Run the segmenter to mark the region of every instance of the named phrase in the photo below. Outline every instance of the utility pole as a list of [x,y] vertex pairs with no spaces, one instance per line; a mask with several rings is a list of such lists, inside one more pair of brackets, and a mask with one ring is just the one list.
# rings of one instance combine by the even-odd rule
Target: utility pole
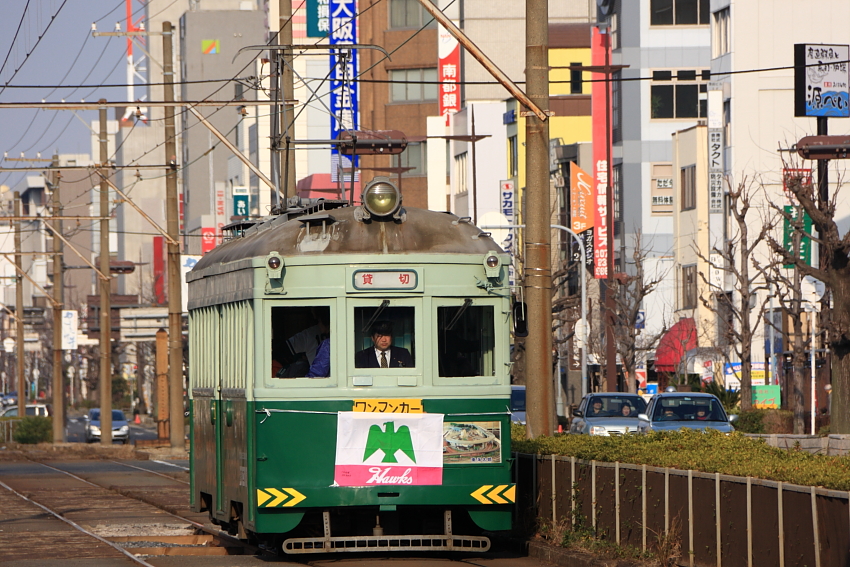
[[[166,161],[170,166],[166,173],[166,229],[170,239],[167,245],[167,271],[169,326],[168,333],[169,349],[169,392],[170,442],[172,449],[185,448],[185,436],[183,422],[183,356],[182,311],[179,235],[175,117],[174,106],[165,106],[165,147]],[[163,100],[174,102],[173,72],[173,38],[172,23],[165,21],[163,25],[163,73],[164,93]]]
[[[60,443],[65,441],[65,431],[66,401],[64,383],[62,343],[62,318],[64,290],[62,244],[61,240],[54,236],[53,244],[53,351],[53,443]],[[61,217],[62,213],[60,198],[60,185],[61,174],[58,170],[54,170],[51,177],[52,195],[52,214],[54,218],[53,224],[55,231],[61,233],[63,229]],[[59,164],[58,155],[53,155],[52,165],[57,168]]]
[[[526,363],[528,416],[528,432],[530,437],[553,434],[552,330],[549,183],[549,123],[532,112],[526,112],[526,179],[527,213],[524,272],[529,319],[529,334],[526,342]],[[548,113],[549,104],[548,59],[548,0],[526,0],[526,94],[539,108]]]
[[[99,339],[100,359],[100,402],[101,444],[112,446],[112,407],[111,334],[111,278],[100,279],[100,335]],[[99,137],[101,178],[100,189],[100,252],[100,272],[106,276],[110,275],[109,216],[109,187],[105,179],[108,174],[108,164],[107,107],[101,107],[99,111],[100,129]]]
[[21,208],[20,193],[16,191],[14,195],[14,215],[18,219],[15,223],[14,243],[15,247],[15,264],[17,269],[16,278],[16,347],[17,351],[16,362],[16,369],[18,404],[18,415],[22,417],[26,415],[25,411],[27,398],[26,383],[24,372],[24,303],[22,268],[22,255],[20,254],[22,245],[21,234]]
[[294,100],[294,81],[293,72],[291,68],[293,52],[291,47],[293,43],[292,20],[292,0],[279,0],[279,28],[278,45],[289,46],[289,49],[276,51],[276,57],[284,57],[287,64],[281,66],[278,61],[278,68],[281,74],[282,90],[282,102],[284,111],[281,117],[281,128],[283,147],[284,164],[280,183],[286,199],[295,195],[296,178],[294,152],[290,142],[295,136],[294,105],[290,102]]

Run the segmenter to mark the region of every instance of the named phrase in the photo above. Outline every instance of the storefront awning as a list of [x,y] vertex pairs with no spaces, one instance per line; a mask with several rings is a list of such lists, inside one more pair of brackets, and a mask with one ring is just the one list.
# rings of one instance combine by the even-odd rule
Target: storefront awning
[[693,318],[684,318],[673,325],[667,333],[661,338],[656,353],[654,367],[657,372],[673,372],[677,371],[685,353],[697,347],[697,335],[695,323]]

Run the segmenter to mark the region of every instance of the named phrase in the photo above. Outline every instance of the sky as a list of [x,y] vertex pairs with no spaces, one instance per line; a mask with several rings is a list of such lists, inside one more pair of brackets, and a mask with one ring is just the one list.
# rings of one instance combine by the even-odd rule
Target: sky
[[[126,30],[126,0],[3,0],[3,16],[0,20],[0,103],[23,102],[95,101],[104,98],[108,100],[126,100],[127,87],[103,87],[103,85],[126,83],[126,56],[127,40],[123,37],[92,37],[92,22],[96,23],[99,32],[115,31],[117,21]],[[9,158],[19,158],[22,152],[28,158],[36,158],[38,152],[48,159],[54,153],[91,153],[90,131],[86,125],[97,119],[97,110],[73,112],[69,110],[15,109],[0,108],[0,152],[7,153]],[[0,184],[14,186],[25,173],[0,173]],[[136,20],[143,14],[139,0],[131,0]],[[10,167],[38,164],[3,161],[3,167]],[[138,87],[136,97],[143,93]]]

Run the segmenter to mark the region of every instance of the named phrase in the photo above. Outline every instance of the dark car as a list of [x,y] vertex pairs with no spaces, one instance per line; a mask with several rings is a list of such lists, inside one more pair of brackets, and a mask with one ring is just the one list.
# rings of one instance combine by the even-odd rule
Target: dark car
[[652,431],[677,431],[682,428],[697,429],[714,429],[727,433],[735,431],[719,399],[713,395],[705,393],[666,392],[654,396],[650,402],[646,412],[640,416],[639,425],[641,434]]
[[573,411],[573,418],[570,425],[570,433],[604,436],[619,435],[638,432],[638,415],[644,412],[646,408],[646,403],[642,397],[636,394],[609,392],[588,394],[583,397],[577,409]]
[[[122,443],[127,444],[130,438],[129,429],[129,424],[124,414],[121,410],[116,410],[112,409],[112,441],[122,441]],[[101,439],[100,414],[100,409],[90,409],[89,413],[85,418],[86,422],[85,429],[85,436],[86,442],[93,442]]]

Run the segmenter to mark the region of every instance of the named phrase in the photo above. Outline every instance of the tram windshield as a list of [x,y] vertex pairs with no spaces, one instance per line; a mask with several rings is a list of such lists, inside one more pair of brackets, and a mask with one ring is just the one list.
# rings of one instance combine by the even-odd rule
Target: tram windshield
[[439,375],[443,377],[492,376],[495,372],[495,361],[494,311],[493,306],[471,306],[471,300],[466,300],[462,305],[437,307],[439,362]]
[[370,307],[354,307],[354,332],[355,368],[404,368],[415,367],[415,308],[407,306],[391,307],[388,301],[384,301],[380,306]]
[[330,376],[330,308],[326,306],[305,306],[301,307],[272,307],[271,343],[272,361],[272,374],[275,378],[326,377]]

